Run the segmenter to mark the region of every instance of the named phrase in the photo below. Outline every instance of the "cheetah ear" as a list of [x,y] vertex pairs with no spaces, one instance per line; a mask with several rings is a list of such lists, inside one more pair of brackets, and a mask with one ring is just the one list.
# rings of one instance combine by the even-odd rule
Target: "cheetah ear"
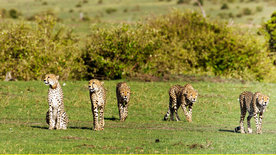
[[56,76],[57,80],[59,79],[59,75]]
[[105,83],[102,81],[101,84],[102,85]]

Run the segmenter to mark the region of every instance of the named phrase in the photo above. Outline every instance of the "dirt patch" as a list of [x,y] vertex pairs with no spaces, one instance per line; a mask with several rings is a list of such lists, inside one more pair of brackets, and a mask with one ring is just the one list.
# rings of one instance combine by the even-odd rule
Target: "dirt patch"
[[201,144],[190,144],[192,145],[187,145],[190,149],[203,148],[205,147]]
[[203,149],[207,149],[208,148],[213,149],[213,147],[211,147],[212,143],[212,142],[208,140],[207,139],[205,144],[199,144],[195,143],[190,145],[186,145],[191,149],[197,149],[198,148]]
[[181,142],[179,142],[174,144],[171,146],[183,145],[185,145]]
[[72,140],[70,139],[75,140],[90,140],[86,138],[76,137],[71,136],[67,136],[66,137],[62,137],[60,138],[65,139]]
[[142,147],[135,147],[136,151],[138,149],[142,150],[144,148]]
[[96,146],[87,144],[82,144],[84,145],[79,145],[76,147],[85,147],[92,148],[96,148]]

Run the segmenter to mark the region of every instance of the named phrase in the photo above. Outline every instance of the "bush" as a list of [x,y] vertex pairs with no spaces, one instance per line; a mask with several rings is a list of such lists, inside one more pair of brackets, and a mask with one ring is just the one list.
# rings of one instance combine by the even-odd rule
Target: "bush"
[[11,25],[7,28],[1,28],[0,31],[0,56],[1,54],[0,65],[5,67],[0,67],[0,78],[4,79],[5,75],[8,71],[12,71],[15,77],[19,80],[40,80],[43,75],[47,73],[52,73],[60,75],[64,79],[71,79],[80,77],[79,73],[82,69],[82,64],[78,54],[77,41],[70,31],[63,28],[54,29],[56,23],[56,19],[50,16],[41,17],[36,20],[37,26],[32,26],[24,24],[18,25]]
[[105,10],[107,14],[111,14],[117,11],[117,9],[113,8],[108,8]]
[[244,15],[251,15],[252,14],[252,10],[249,8],[244,8],[242,12],[243,12]]
[[21,14],[15,9],[10,9],[9,12],[9,16],[14,19],[17,19]]
[[115,79],[123,77],[127,75],[141,74],[148,74],[156,76],[162,76],[166,74],[203,74],[245,79],[252,79],[263,80],[270,71],[272,62],[267,57],[268,53],[262,44],[249,35],[239,32],[234,31],[223,24],[210,22],[197,13],[183,13],[175,11],[167,15],[154,19],[150,19],[143,24],[138,24],[135,26],[124,25],[110,29],[98,28],[93,29],[82,55],[82,58],[87,68],[87,78],[96,77],[106,77],[111,79]]
[[262,12],[263,11],[263,7],[261,6],[257,6],[256,9],[257,12]]
[[271,19],[268,20],[265,24],[265,29],[268,34],[269,46],[269,47],[272,52],[276,52],[276,12],[275,12],[271,15]]
[[178,4],[189,4],[191,0],[178,0],[177,3]]
[[229,9],[229,7],[227,3],[223,3],[221,7],[222,11],[224,9]]

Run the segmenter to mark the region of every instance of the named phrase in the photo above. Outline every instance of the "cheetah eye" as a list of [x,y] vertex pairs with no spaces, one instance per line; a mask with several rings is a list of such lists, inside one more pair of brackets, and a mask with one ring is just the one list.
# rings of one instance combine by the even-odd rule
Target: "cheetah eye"
[[92,82],[92,84],[95,84],[95,82]]

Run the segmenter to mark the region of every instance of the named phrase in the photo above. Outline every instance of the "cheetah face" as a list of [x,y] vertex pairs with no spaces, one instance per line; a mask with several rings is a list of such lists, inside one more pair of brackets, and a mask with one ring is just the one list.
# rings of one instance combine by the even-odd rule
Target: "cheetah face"
[[257,100],[258,100],[258,102],[262,107],[263,105],[263,107],[268,105],[269,101],[269,97],[265,95],[260,95]]
[[127,101],[130,95],[130,92],[128,88],[124,88],[120,90],[120,94],[123,99],[123,101]]
[[196,102],[198,94],[196,91],[188,91],[186,94],[186,99],[192,103]]
[[46,74],[44,80],[45,85],[50,85],[52,87],[56,86],[59,78],[60,77],[53,74]]
[[89,86],[88,87],[90,92],[92,93],[97,92],[100,88],[102,86],[103,82],[100,82],[100,81],[96,79],[93,79],[89,81]]

